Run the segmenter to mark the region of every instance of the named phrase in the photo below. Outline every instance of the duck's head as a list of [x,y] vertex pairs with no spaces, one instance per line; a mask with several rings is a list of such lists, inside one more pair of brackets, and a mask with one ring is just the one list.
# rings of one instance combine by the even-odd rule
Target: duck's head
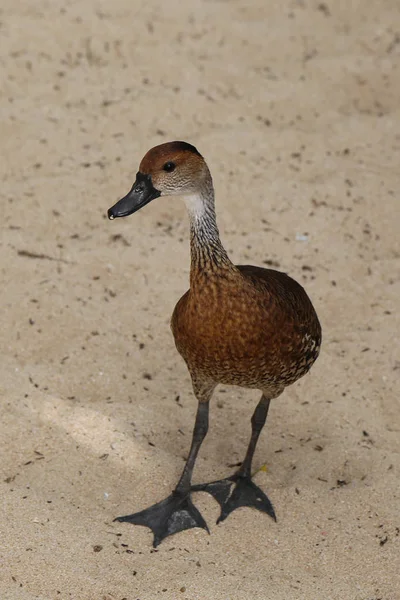
[[185,142],[175,141],[156,146],[149,150],[142,160],[134,183],[129,193],[108,210],[108,215],[110,219],[127,216],[135,212],[159,196],[185,195],[196,194],[203,185],[209,174],[205,161],[195,147]]

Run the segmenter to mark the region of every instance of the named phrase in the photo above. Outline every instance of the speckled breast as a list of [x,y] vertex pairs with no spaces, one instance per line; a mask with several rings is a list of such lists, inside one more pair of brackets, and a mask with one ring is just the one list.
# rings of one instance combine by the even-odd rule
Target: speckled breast
[[191,373],[218,383],[261,389],[274,388],[280,389],[296,381],[308,371],[318,356],[321,339],[319,323],[308,297],[304,308],[276,302],[273,295],[250,288],[225,290],[209,285],[194,295],[190,290],[179,301],[172,316],[171,325],[177,349],[186,362]]

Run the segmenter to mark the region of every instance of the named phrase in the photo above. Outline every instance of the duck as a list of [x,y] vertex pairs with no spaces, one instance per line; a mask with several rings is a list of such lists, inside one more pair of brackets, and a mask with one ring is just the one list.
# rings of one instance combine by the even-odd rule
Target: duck
[[[183,196],[188,211],[190,230],[190,288],[178,301],[172,315],[171,327],[176,347],[187,365],[197,403],[197,409],[189,454],[178,483],[168,497],[141,511],[115,518],[116,522],[124,522],[147,527],[152,531],[154,547],[173,534],[196,527],[209,531],[207,524],[192,500],[192,493],[201,491],[210,493],[221,507],[217,523],[224,521],[233,511],[241,507],[252,507],[276,520],[275,510],[267,494],[252,481],[252,461],[259,437],[266,422],[271,401],[279,397],[285,389],[307,373],[319,355],[321,344],[321,326],[312,303],[302,286],[284,272],[256,266],[233,264],[221,241],[216,219],[214,186],[211,174],[206,162],[196,147],[184,141],[172,141],[152,147],[141,160],[135,181],[129,193],[108,210],[109,219],[128,217],[159,197]],[[251,435],[244,459],[237,470],[225,478],[202,484],[192,484],[192,475],[198,453],[208,430],[210,401],[215,389],[219,384],[236,386],[258,390],[262,394],[251,418]]]

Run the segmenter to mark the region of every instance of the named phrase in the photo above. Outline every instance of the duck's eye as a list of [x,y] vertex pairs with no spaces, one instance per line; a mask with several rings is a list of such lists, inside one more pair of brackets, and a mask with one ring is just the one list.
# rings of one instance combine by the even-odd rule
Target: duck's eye
[[173,172],[176,166],[174,162],[169,161],[164,164],[163,169],[164,170],[167,172]]

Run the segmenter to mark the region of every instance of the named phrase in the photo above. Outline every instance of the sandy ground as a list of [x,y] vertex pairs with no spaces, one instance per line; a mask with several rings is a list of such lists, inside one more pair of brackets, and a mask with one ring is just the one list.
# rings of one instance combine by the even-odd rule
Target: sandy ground
[[[398,600],[400,596],[400,445],[398,308],[399,290],[400,13],[398,0],[359,2],[283,1],[106,2],[43,0],[27,3],[2,0],[0,11],[1,111],[1,366],[1,435],[0,598],[6,600],[169,600]],[[255,479],[274,502],[279,522],[244,508],[217,527],[217,504],[206,494],[194,498],[210,526],[211,535],[197,529],[169,538],[154,552],[149,530],[111,522],[115,516],[140,509],[167,495],[178,478],[187,454],[196,406],[186,368],[175,349],[168,322],[176,300],[187,290],[189,267],[188,226],[183,202],[163,198],[129,219],[108,222],[104,212],[130,188],[140,158],[154,144],[178,138],[194,143],[207,158],[215,180],[220,229],[227,248],[236,262],[272,265],[288,272],[306,286],[320,316],[324,332],[323,353],[311,373],[274,403],[256,455],[255,466],[268,465]],[[212,404],[211,428],[194,471],[196,482],[222,477],[243,457],[250,430],[249,419],[259,395],[235,388],[218,390]]]

